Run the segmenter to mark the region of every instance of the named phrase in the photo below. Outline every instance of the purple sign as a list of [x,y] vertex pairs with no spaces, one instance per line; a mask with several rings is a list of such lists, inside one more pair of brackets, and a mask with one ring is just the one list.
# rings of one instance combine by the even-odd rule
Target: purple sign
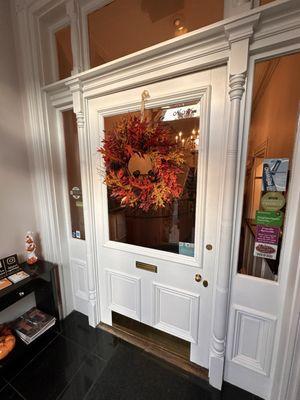
[[256,231],[254,251],[254,256],[271,259],[276,259],[278,244],[280,231],[280,227],[272,227],[257,225],[256,227]]

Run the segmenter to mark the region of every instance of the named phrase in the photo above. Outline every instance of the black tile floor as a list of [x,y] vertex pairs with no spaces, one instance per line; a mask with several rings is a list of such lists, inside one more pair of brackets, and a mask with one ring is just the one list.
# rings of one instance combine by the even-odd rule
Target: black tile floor
[[7,400],[151,400],[254,400],[259,398],[234,386],[225,383],[222,392],[213,389],[206,382],[179,371],[166,363],[100,329],[91,328],[88,324],[87,317],[77,312],[72,312],[58,327],[47,333],[27,347],[19,341],[13,353],[5,359],[0,367],[0,400]]

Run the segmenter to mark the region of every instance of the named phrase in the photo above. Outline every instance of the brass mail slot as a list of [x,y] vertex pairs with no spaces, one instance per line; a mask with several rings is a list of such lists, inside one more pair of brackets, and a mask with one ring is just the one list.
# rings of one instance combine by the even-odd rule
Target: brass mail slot
[[157,273],[157,266],[141,262],[137,261],[136,262],[136,268],[141,269],[152,272]]

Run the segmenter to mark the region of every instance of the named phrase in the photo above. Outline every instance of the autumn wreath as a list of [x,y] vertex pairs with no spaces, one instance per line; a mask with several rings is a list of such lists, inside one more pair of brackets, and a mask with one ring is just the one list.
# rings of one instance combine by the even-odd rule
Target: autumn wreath
[[113,130],[107,132],[103,144],[99,151],[103,155],[106,169],[105,183],[110,188],[111,196],[120,201],[122,205],[138,208],[147,211],[151,208],[156,209],[171,203],[174,198],[178,198],[182,192],[182,187],[178,181],[178,174],[182,172],[180,167],[184,161],[182,152],[176,143],[172,141],[169,129],[160,122],[156,123],[136,117],[128,117],[116,125]]

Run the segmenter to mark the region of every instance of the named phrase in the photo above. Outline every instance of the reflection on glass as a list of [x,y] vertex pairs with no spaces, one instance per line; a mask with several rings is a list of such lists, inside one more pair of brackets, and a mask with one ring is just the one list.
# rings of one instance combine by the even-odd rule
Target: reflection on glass
[[276,0],[260,0],[260,4],[258,5],[262,5],[260,6],[265,5],[274,1]]
[[67,178],[69,194],[69,201],[71,222],[72,236],[74,238],[81,239],[85,239],[84,217],[83,212],[83,206],[81,188],[80,160],[79,155],[79,148],[76,116],[71,109],[62,113],[63,117],[64,132],[66,155]]
[[[190,256],[194,255],[197,176],[199,133],[199,103],[192,102],[174,105],[167,107],[154,108],[146,111],[146,118],[151,121],[159,121],[168,127],[170,137],[182,151],[184,158],[184,163],[178,176],[178,180],[183,189],[179,198],[174,200],[168,205],[157,209],[151,208],[147,211],[123,205],[112,197],[109,187],[107,193],[109,216],[109,236],[110,240],[172,252]],[[139,113],[129,113],[121,115],[105,117],[105,129],[106,135],[124,118],[131,116],[141,117]]]
[[152,0],[115,0],[88,15],[90,66],[94,67],[116,59],[153,45],[208,25],[223,19],[224,0],[209,0],[209,8],[206,3],[198,0],[166,0],[162,1]]
[[296,130],[297,118],[300,95],[300,83],[297,77],[300,66],[300,52],[292,55],[285,56],[257,63],[255,67],[250,131],[248,145],[243,213],[239,254],[238,272],[271,280],[277,280],[280,259],[282,238],[285,229],[284,218],[286,212],[289,175],[291,169]]
[[59,79],[64,79],[71,76],[71,72],[73,68],[73,63],[71,43],[71,29],[69,25],[55,32],[56,47],[57,55],[58,67],[58,71]]

